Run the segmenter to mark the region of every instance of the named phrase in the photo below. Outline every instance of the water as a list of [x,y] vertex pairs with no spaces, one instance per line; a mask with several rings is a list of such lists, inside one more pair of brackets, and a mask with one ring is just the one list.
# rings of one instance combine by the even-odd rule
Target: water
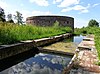
[[[10,60],[5,59],[7,60],[1,63],[0,61],[0,68],[4,68],[2,69],[0,69],[1,70],[0,74],[62,74],[62,73],[64,69],[70,61],[72,57],[73,56],[65,56],[53,54],[47,53],[40,53],[42,52],[35,54],[37,53],[35,53],[31,51],[31,53],[27,53],[26,55],[26,53],[22,55],[23,54],[19,55],[15,56],[17,57],[10,58]],[[64,43],[69,42],[67,43],[72,42],[73,42],[78,44],[84,37],[82,36],[76,36],[73,38],[67,39],[62,42],[66,42]]]
[[1,74],[61,74],[64,68],[68,64],[72,57],[70,56],[62,56],[50,54],[40,53],[38,54],[35,55],[35,56],[28,59],[24,61],[19,63],[16,65],[12,66],[12,67],[5,70],[0,73]]
[[84,38],[86,37],[81,35],[79,36],[74,36],[73,41],[75,43],[79,44],[83,39]]
[[52,50],[53,50],[65,52],[75,53],[75,51],[78,45],[83,39],[85,36],[79,35],[81,36],[75,36],[68,39],[63,39],[65,40],[55,43],[54,43],[48,46],[44,46],[43,48],[49,50],[47,49]]

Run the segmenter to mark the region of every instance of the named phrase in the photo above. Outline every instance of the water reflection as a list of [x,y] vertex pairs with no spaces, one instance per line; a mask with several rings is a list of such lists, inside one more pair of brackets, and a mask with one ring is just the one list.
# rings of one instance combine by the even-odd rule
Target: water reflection
[[73,41],[75,43],[79,44],[83,39],[83,38],[87,37],[85,36],[79,35],[81,36],[74,36]]
[[83,39],[85,36],[79,35],[81,36],[73,36],[69,38],[65,39],[62,41],[54,43],[50,45],[42,47],[45,49],[53,50],[56,51],[54,50],[59,51],[66,52],[75,53],[75,51],[78,45]]
[[[22,54],[19,56],[18,54],[15,58],[15,56],[11,57],[8,59],[1,61],[0,62],[0,72],[1,70],[0,74],[62,74],[63,69],[65,68],[71,59],[73,57],[69,56],[71,57],[67,56],[64,56],[51,54],[47,53],[49,54],[42,53],[36,54],[36,50],[34,53],[33,51],[33,50],[29,52],[24,53],[26,54]],[[74,47],[81,42],[84,37],[82,36],[74,36],[76,37],[72,37],[63,41],[62,40],[64,46],[65,43],[65,47],[63,47],[63,48],[67,47],[66,48],[74,49],[71,47]],[[70,41],[72,45],[66,45],[66,43],[70,43]],[[61,50],[62,45],[60,48]],[[62,43],[60,44],[61,45]],[[74,43],[76,44],[73,44]],[[8,68],[9,67],[11,68]],[[4,70],[5,69],[7,70]]]
[[69,62],[70,61],[72,57],[70,56],[71,57],[67,56],[63,56],[48,54],[41,53],[37,54],[37,55],[26,60],[14,66],[12,66],[12,67],[1,72],[0,73],[1,74],[61,74],[64,68],[65,67],[66,67]]
[[83,39],[84,38],[87,36],[78,35],[80,36],[73,36],[67,39],[65,39],[62,41],[60,42],[66,42],[64,43],[68,42],[66,43],[71,42],[72,42],[76,44],[79,44]]
[[12,56],[4,59],[0,60],[0,71],[2,71],[10,67],[23,61],[31,57],[33,57],[40,52],[36,49],[28,51],[27,51],[23,53],[21,53],[17,55]]

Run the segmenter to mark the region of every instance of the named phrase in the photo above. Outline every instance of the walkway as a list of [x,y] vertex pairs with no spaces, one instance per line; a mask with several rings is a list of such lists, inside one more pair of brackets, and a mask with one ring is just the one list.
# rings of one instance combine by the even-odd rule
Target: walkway
[[78,64],[78,68],[76,69],[71,69],[70,74],[100,74],[100,66],[95,65],[95,63],[97,60],[97,56],[95,46],[93,37],[95,36],[90,36],[92,37],[88,37],[81,42],[79,46],[80,53],[79,51],[78,58],[79,62],[76,64]]

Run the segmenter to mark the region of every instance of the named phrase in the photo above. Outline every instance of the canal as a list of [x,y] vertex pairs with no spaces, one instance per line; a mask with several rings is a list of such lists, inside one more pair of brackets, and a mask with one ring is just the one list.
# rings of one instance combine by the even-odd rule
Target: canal
[[[0,62],[0,72],[1,70],[0,74],[62,74],[63,70],[64,72],[64,67],[65,69],[68,63],[69,63],[73,56],[61,55],[49,53],[34,52],[31,50],[28,52],[27,52],[14,56],[10,57],[6,59],[4,59],[1,61]],[[79,35],[81,36],[75,36],[68,39],[63,40],[63,41],[52,44],[48,46],[44,46],[43,48],[52,49],[61,49],[59,50],[64,49],[65,51],[67,50],[69,52],[74,52],[74,51],[79,43],[81,42],[84,37],[85,36]]]

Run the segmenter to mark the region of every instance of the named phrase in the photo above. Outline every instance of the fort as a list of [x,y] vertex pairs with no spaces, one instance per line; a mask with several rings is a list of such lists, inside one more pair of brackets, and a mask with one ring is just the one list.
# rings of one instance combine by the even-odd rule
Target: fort
[[26,18],[26,23],[29,24],[41,26],[51,26],[56,22],[60,23],[59,24],[59,26],[67,26],[72,28],[73,30],[74,28],[74,18],[66,16],[52,16],[48,15],[50,16],[34,16]]

